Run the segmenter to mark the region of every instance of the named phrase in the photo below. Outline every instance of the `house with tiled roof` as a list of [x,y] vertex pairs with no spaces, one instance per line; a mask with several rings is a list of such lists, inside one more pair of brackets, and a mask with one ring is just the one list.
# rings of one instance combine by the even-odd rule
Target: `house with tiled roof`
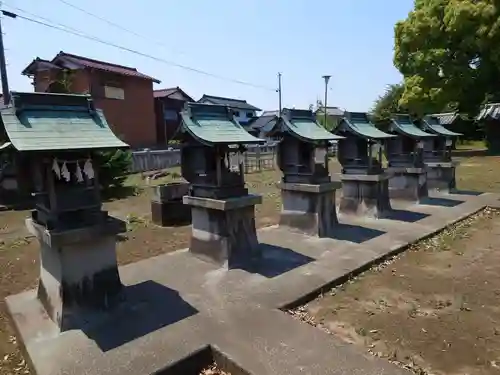
[[[336,128],[344,116],[345,110],[335,106],[326,106],[327,122],[329,130]],[[319,107],[315,113],[316,117],[322,125],[324,121],[324,107]]]
[[180,88],[178,87],[173,87],[171,88],[161,89],[153,91],[155,106],[156,120],[157,138],[160,143],[167,144],[175,135],[180,125],[181,120],[180,113],[184,107],[185,103],[194,101],[193,98]]
[[219,105],[223,105],[228,107],[233,110],[235,116],[239,123],[244,126],[248,125],[256,116],[257,118],[257,112],[261,112],[261,109],[257,107],[250,104],[245,100],[223,97],[208,95],[204,94],[198,101],[199,103],[208,104]]
[[96,107],[102,109],[114,134],[133,147],[150,147],[158,144],[154,103],[153,84],[160,81],[131,67],[68,53],[62,51],[50,60],[35,58],[21,73],[33,79],[32,83],[36,92],[59,92],[86,93],[92,95]]

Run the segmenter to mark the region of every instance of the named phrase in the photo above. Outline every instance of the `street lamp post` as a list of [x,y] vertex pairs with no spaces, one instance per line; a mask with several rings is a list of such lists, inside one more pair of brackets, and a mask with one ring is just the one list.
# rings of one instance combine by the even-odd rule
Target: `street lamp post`
[[325,88],[324,107],[324,127],[327,128],[327,98],[328,84],[331,77],[330,75],[325,75],[321,77],[324,79],[325,83]]

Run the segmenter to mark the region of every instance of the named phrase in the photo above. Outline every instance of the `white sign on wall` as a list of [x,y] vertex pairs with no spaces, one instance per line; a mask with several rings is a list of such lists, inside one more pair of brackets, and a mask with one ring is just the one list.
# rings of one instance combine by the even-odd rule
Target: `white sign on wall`
[[116,87],[108,86],[104,86],[104,94],[106,98],[113,99],[117,99],[124,100],[124,89]]

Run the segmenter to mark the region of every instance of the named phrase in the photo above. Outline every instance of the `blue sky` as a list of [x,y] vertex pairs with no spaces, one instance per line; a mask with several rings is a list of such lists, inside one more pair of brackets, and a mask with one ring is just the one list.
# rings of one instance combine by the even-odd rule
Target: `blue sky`
[[50,59],[61,50],[72,53],[133,67],[162,81],[156,88],[179,86],[196,99],[205,94],[241,98],[263,109],[277,109],[278,97],[273,89],[277,87],[277,72],[283,72],[283,107],[306,108],[324,95],[323,74],[331,74],[328,104],[356,111],[368,110],[387,84],[399,82],[402,78],[393,65],[393,31],[395,22],[406,17],[413,4],[413,0],[386,0],[382,2],[370,0],[287,0],[213,0],[162,0],[103,0],[67,1],[146,37],[142,38],[123,31],[71,7],[58,0],[4,0],[4,9],[27,15],[11,7],[16,7],[58,23],[70,26],[83,32],[130,49],[222,76],[248,82],[265,88],[256,88],[202,75],[157,61],[19,19],[3,19],[4,42],[7,56],[9,83],[12,90],[32,90],[29,79],[20,75],[23,68],[35,57]]

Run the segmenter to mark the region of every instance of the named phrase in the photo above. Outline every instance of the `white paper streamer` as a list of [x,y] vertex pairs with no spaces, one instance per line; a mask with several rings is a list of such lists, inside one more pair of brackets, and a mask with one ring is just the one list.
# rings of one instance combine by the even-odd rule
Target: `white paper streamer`
[[90,159],[87,159],[84,165],[83,171],[89,180],[95,179],[94,178],[94,171]]
[[71,177],[70,173],[67,167],[66,162],[64,162],[62,167],[61,170],[61,176],[68,182],[70,181]]
[[82,173],[82,171],[78,162],[76,164],[76,168],[75,175],[77,179],[78,182],[83,182],[84,180]]
[[59,167],[59,165],[57,159],[53,159],[52,169],[56,175],[58,179],[61,179],[61,171]]

